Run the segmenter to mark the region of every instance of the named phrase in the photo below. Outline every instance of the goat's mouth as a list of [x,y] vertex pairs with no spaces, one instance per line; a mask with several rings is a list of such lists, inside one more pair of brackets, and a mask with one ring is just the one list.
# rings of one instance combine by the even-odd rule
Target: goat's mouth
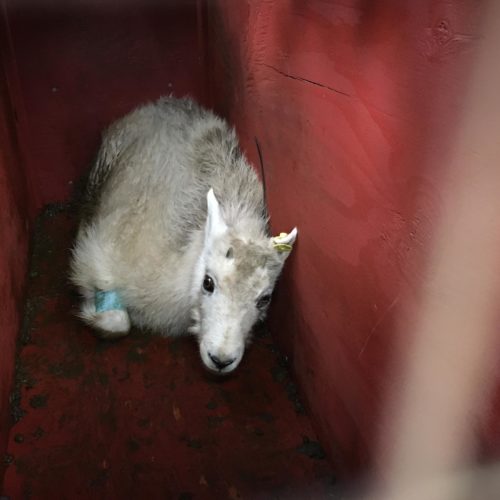
[[232,355],[218,355],[213,353],[200,344],[200,354],[204,367],[212,373],[219,375],[226,375],[234,371],[240,363],[243,356],[243,350]]
[[216,366],[210,366],[204,363],[203,363],[205,368],[212,374],[214,374],[218,376],[223,376],[231,374],[235,369],[236,368],[224,368],[220,369],[215,367]]

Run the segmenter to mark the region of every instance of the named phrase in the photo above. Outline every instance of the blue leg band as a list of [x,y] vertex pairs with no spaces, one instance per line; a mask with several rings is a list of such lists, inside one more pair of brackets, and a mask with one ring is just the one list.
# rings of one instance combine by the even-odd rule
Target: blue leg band
[[108,291],[96,290],[95,293],[95,306],[98,313],[107,311],[112,310],[126,310],[117,291],[113,290]]

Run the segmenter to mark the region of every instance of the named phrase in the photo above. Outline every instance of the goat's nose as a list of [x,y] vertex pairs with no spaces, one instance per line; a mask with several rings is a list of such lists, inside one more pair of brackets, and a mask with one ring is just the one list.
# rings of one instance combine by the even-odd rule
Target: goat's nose
[[221,370],[230,365],[235,361],[235,358],[229,359],[222,359],[209,353],[208,352],[209,357],[214,364],[217,368],[217,369]]

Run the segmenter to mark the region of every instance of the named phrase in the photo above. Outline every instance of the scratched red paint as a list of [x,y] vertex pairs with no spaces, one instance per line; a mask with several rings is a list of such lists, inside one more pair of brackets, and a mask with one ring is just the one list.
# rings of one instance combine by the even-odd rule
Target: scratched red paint
[[215,107],[234,121],[252,160],[259,165],[254,140],[257,136],[263,156],[272,224],[276,232],[299,226],[298,243],[276,296],[272,326],[289,355],[321,435],[339,469],[350,474],[372,466],[379,419],[387,388],[395,385],[389,371],[398,313],[419,284],[433,223],[440,206],[441,166],[446,160],[447,147],[457,119],[471,50],[477,37],[479,7],[474,1],[435,2],[359,1],[246,1],[216,0],[209,10],[212,97]]

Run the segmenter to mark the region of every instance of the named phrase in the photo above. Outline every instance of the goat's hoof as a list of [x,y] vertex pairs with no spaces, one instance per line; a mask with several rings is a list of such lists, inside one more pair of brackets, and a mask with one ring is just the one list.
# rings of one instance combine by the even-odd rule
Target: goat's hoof
[[114,339],[122,337],[128,334],[131,326],[128,313],[124,310],[114,309],[97,313],[93,319],[92,326],[97,329],[99,337],[106,339]]

